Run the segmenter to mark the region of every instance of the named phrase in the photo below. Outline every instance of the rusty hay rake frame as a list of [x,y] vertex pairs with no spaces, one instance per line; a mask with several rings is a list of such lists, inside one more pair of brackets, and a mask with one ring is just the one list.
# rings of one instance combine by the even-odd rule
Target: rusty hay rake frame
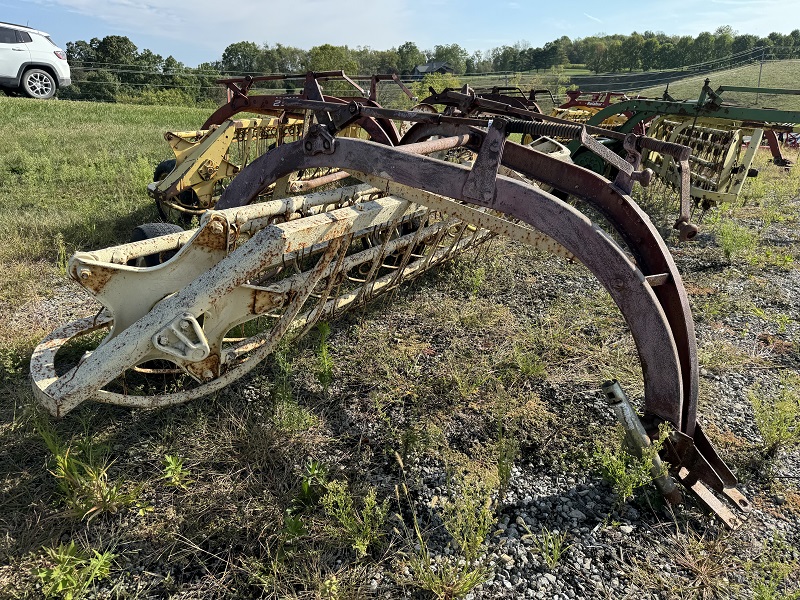
[[[60,327],[36,348],[30,362],[35,396],[53,415],[61,416],[88,400],[143,407],[165,406],[207,395],[237,380],[268,356],[285,336],[305,331],[319,320],[366,301],[491,236],[502,235],[583,263],[608,291],[627,322],[638,352],[644,380],[644,414],[641,420],[629,408],[628,429],[637,423],[652,435],[665,420],[674,428],[664,452],[675,476],[730,527],[739,523],[731,508],[747,512],[751,506],[736,488],[737,479],[715,452],[697,421],[698,369],[694,325],[682,279],[656,227],[629,196],[634,181],[649,182],[649,173],[641,170],[641,149],[651,147],[686,162],[688,148],[630,134],[625,137],[626,160],[616,156],[619,174],[613,183],[591,171],[507,140],[508,133],[544,135],[556,128],[563,137],[576,137],[600,152],[582,127],[494,116],[491,120],[383,109],[365,103],[283,98],[283,107],[313,111],[317,121],[299,141],[279,145],[256,159],[232,180],[213,209],[202,216],[199,229],[72,256],[68,274],[105,306],[99,315]],[[311,169],[337,169],[358,181],[354,185],[303,196],[252,203],[287,174]],[[398,146],[333,135],[353,123],[397,119],[416,121]],[[163,372],[179,373],[186,386],[136,394],[125,378]],[[74,364],[59,364],[58,353],[70,340],[101,329],[108,334]],[[602,215],[623,245],[562,198],[574,195]],[[443,161],[427,154],[461,148],[476,154],[471,166]],[[129,266],[138,257],[174,251],[174,257],[152,268]],[[628,403],[613,385],[606,390],[613,404]],[[678,489],[661,489],[671,501],[679,500]],[[520,175],[522,179],[499,174],[503,168]],[[519,108],[526,119],[536,114]]]

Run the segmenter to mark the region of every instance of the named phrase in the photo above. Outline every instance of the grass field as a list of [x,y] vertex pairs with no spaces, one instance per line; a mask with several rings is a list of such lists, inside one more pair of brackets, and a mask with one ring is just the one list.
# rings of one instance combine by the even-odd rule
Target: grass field
[[[795,90],[800,89],[800,60],[786,60],[784,61],[766,62],[762,65],[755,63],[734,69],[721,71],[677,81],[670,84],[668,93],[677,100],[690,100],[698,98],[705,78],[709,78],[712,89],[723,86],[759,87],[759,72],[761,72],[760,88],[774,88]],[[727,92],[723,94],[724,101],[750,107],[764,107],[800,111],[800,96],[794,95],[761,94],[751,93]],[[640,96],[661,98],[665,86],[661,85],[640,91]]]
[[[687,283],[700,338],[701,406],[711,422],[709,433],[733,468],[747,477],[748,493],[761,512],[736,536],[722,532],[693,503],[673,514],[640,489],[632,513],[598,472],[600,445],[614,439],[612,420],[597,394],[599,381],[616,376],[635,397],[642,378],[634,344],[621,314],[585,268],[500,239],[382,301],[312,334],[303,343],[283,348],[251,376],[208,398],[161,410],[133,410],[87,402],[61,420],[51,420],[34,404],[26,371],[31,347],[61,319],[59,306],[78,288],[64,276],[64,262],[71,253],[127,241],[130,228],[157,216],[145,189],[156,163],[171,155],[162,133],[197,128],[209,114],[204,110],[0,98],[4,134],[0,139],[0,228],[3,271],[0,286],[0,598],[182,599],[259,597],[334,600],[380,597],[462,598],[478,584],[477,598],[520,597],[497,580],[530,559],[529,575],[539,582],[543,597],[556,597],[552,581],[578,581],[586,597],[621,597],[603,586],[616,578],[625,582],[627,598],[799,597],[800,497],[795,472],[800,442],[800,312],[785,282],[799,280],[800,171],[785,172],[758,156],[762,177],[748,181],[740,202],[704,215],[704,229],[695,246],[674,246],[674,232],[664,229]],[[764,474],[763,445],[746,394],[782,392],[772,475]],[[659,186],[638,197],[659,224],[674,222],[674,192]],[[595,498],[596,520],[565,528],[564,502]],[[748,422],[731,421],[720,403],[736,395]],[[523,487],[524,481],[551,482],[545,492]]]
[[208,110],[180,108],[69,102],[30,102],[26,99],[2,97],[0,101],[4,132],[0,144],[0,256],[6,275],[0,284],[0,300],[7,311],[33,299],[40,298],[60,282],[59,260],[79,249],[97,248],[124,240],[135,225],[155,219],[156,213],[152,200],[147,197],[146,186],[152,179],[154,164],[173,155],[163,136],[166,131],[198,128],[207,116]]

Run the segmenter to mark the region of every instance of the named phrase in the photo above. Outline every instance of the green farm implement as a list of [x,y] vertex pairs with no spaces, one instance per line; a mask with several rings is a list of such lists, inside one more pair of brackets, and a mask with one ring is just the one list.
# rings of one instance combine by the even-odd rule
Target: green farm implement
[[[782,156],[777,134],[791,135],[800,132],[800,110],[780,110],[768,108],[750,108],[723,103],[723,92],[744,92],[768,94],[800,95],[800,90],[793,90],[722,86],[713,91],[707,79],[697,101],[676,101],[665,92],[663,99],[657,100],[638,98],[613,103],[592,115],[586,122],[587,126],[599,127],[613,121],[615,117],[622,123],[613,129],[618,135],[633,132],[642,124],[647,125],[648,137],[685,145],[693,149],[689,161],[691,172],[691,196],[695,203],[705,209],[720,203],[735,200],[741,190],[745,178],[758,174],[750,167],[756,150],[764,139],[768,142],[776,164],[787,167],[792,164]],[[656,175],[671,185],[680,185],[683,170],[673,157],[665,157],[657,152],[645,150],[642,156],[643,164],[653,170]],[[607,168],[574,141],[570,146],[574,162],[594,170]],[[610,137],[603,142],[621,154],[624,150],[620,139]]]

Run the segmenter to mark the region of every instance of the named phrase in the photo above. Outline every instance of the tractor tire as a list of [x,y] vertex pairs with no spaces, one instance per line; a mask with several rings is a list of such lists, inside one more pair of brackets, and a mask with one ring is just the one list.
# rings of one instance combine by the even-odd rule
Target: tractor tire
[[53,97],[56,91],[57,87],[56,81],[50,73],[41,69],[30,69],[23,74],[21,82],[21,88],[27,96],[37,99],[49,99]]
[[[184,231],[182,227],[171,223],[148,223],[137,226],[133,230],[130,237],[130,242],[136,242],[151,239],[170,234]],[[148,255],[127,263],[132,266],[137,266],[152,267],[164,263],[175,255],[176,251],[169,251]]]

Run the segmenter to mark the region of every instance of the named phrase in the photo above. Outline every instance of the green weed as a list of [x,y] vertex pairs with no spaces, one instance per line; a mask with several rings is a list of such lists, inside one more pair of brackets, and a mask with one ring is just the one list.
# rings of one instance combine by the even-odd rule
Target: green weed
[[108,578],[115,555],[109,551],[101,553],[92,549],[93,555],[89,556],[78,548],[73,540],[67,545],[62,544],[55,548],[42,548],[45,552],[49,566],[38,569],[36,574],[42,583],[42,591],[47,598],[59,598],[63,600],[71,600],[79,598],[93,584],[101,580]]
[[124,491],[123,481],[110,481],[109,471],[113,463],[108,461],[105,449],[94,446],[87,436],[74,447],[63,443],[48,424],[38,423],[37,430],[52,454],[53,466],[51,472],[56,479],[59,493],[71,514],[82,519],[91,519],[103,513],[113,513],[121,509],[135,504],[138,497],[138,490]]
[[492,491],[482,473],[467,472],[457,475],[450,475],[449,498],[443,500],[441,507],[441,517],[444,528],[451,537],[455,549],[461,553],[469,564],[479,557],[481,548],[495,520],[492,509]]
[[727,576],[741,569],[741,562],[733,545],[733,540],[729,533],[723,530],[717,534],[712,530],[706,530],[700,535],[687,526],[685,534],[679,530],[667,538],[661,545],[665,554],[677,567],[680,574],[679,588],[688,593],[681,596],[701,599],[726,598],[740,598],[738,585]]
[[[409,530],[400,515],[395,515],[402,524],[406,541],[412,550],[407,555],[405,563],[412,574],[411,578],[405,582],[401,577],[401,582],[429,592],[438,600],[453,600],[462,598],[477,586],[488,580],[490,572],[480,561],[470,560],[465,556],[460,558],[433,556],[420,526],[414,505],[410,499],[406,482],[394,488],[398,506],[402,506],[404,499],[411,509],[413,535]],[[400,490],[404,491],[401,499]]]
[[519,454],[520,444],[513,431],[508,431],[504,425],[502,415],[497,421],[497,438],[496,445],[498,485],[498,502],[502,502],[506,495],[511,477],[511,472],[515,461]]
[[662,424],[659,433],[659,438],[644,451],[641,457],[635,455],[634,451],[628,448],[624,429],[619,425],[615,428],[617,443],[613,444],[597,440],[593,460],[604,480],[610,484],[617,496],[617,505],[621,506],[634,496],[636,490],[651,483],[654,479],[666,472],[666,465],[662,463],[662,472],[653,474],[653,461],[658,455],[668,434],[668,426]]
[[305,469],[301,478],[300,488],[292,503],[292,513],[299,513],[315,505],[325,493],[327,486],[327,470],[319,461],[313,460],[309,460],[306,464]]
[[797,589],[791,590],[792,587],[797,587],[797,575],[800,568],[796,559],[788,557],[796,556],[796,550],[778,534],[774,534],[772,539],[764,541],[761,553],[756,560],[747,561],[745,567],[753,586],[753,600],[800,600],[800,593]]
[[191,472],[184,467],[184,459],[178,456],[172,455],[165,455],[162,464],[162,474],[161,479],[165,481],[169,485],[185,490],[194,481],[190,478]]
[[785,376],[781,378],[781,384],[777,393],[769,394],[756,385],[748,391],[748,397],[753,407],[756,424],[762,437],[763,443],[763,456],[769,461],[775,458],[781,450],[793,448],[800,445],[800,382],[797,377]]
[[328,484],[327,477],[327,470],[319,461],[309,460],[306,464],[300,482],[300,486],[284,515],[283,539],[290,544],[294,539],[307,535],[308,531],[303,515],[317,505],[326,492]]
[[567,532],[560,532],[557,530],[550,530],[544,527],[540,535],[534,537],[534,544],[538,550],[542,558],[551,570],[560,562],[561,558],[571,545],[565,543],[567,538]]
[[723,340],[719,340],[712,343],[707,343],[698,348],[698,361],[701,366],[715,373],[725,373],[756,361],[752,357],[735,345]]
[[55,243],[57,252],[57,264],[60,275],[65,277],[67,274],[67,270],[69,255],[66,248],[63,235],[61,232],[57,232],[55,239]]
[[339,600],[341,597],[341,591],[338,579],[335,575],[331,575],[322,582],[320,593],[323,600]]
[[330,326],[324,322],[320,322],[317,327],[319,338],[316,354],[318,363],[316,373],[317,379],[323,389],[323,393],[327,396],[330,386],[333,381],[333,360],[331,356],[328,341],[331,331]]
[[747,258],[754,250],[758,243],[758,233],[749,228],[742,226],[729,219],[723,219],[715,229],[717,241],[721,248],[726,259],[730,261],[740,257]]
[[515,378],[513,371],[517,372],[517,377],[520,376],[531,379],[545,379],[547,376],[547,364],[537,352],[535,348],[526,347],[526,344],[515,342],[512,347],[510,359],[507,362],[512,369],[511,377]]
[[420,550],[415,554],[411,555],[408,561],[408,567],[414,575],[414,585],[419,588],[430,592],[439,600],[453,600],[463,598],[477,586],[488,580],[489,576],[489,571],[483,567],[475,567],[463,561],[456,562],[444,557],[432,558],[424,541],[419,542]]
[[475,297],[486,282],[486,269],[482,266],[477,266],[468,270],[466,276],[466,283],[471,296]]
[[317,417],[298,403],[293,394],[292,377],[292,364],[289,345],[283,342],[272,356],[278,369],[271,392],[273,401],[272,414],[272,423],[278,430],[292,434],[306,431],[315,426],[318,421]]
[[28,367],[32,350],[38,340],[30,339],[21,339],[5,343],[0,349],[0,382],[5,381],[12,381],[16,379],[26,372]]
[[335,527],[328,527],[329,532],[347,541],[357,553],[359,557],[366,556],[368,549],[376,544],[384,534],[382,530],[388,511],[388,500],[378,503],[375,490],[371,487],[364,498],[361,509],[356,508],[354,501],[346,482],[336,480],[326,484],[326,492],[320,501],[326,513],[335,523]]
[[446,367],[447,376],[441,381],[447,389],[455,389],[460,399],[468,399],[478,392],[480,388],[494,377],[490,369],[490,365],[486,364],[472,356],[461,356],[450,353]]

